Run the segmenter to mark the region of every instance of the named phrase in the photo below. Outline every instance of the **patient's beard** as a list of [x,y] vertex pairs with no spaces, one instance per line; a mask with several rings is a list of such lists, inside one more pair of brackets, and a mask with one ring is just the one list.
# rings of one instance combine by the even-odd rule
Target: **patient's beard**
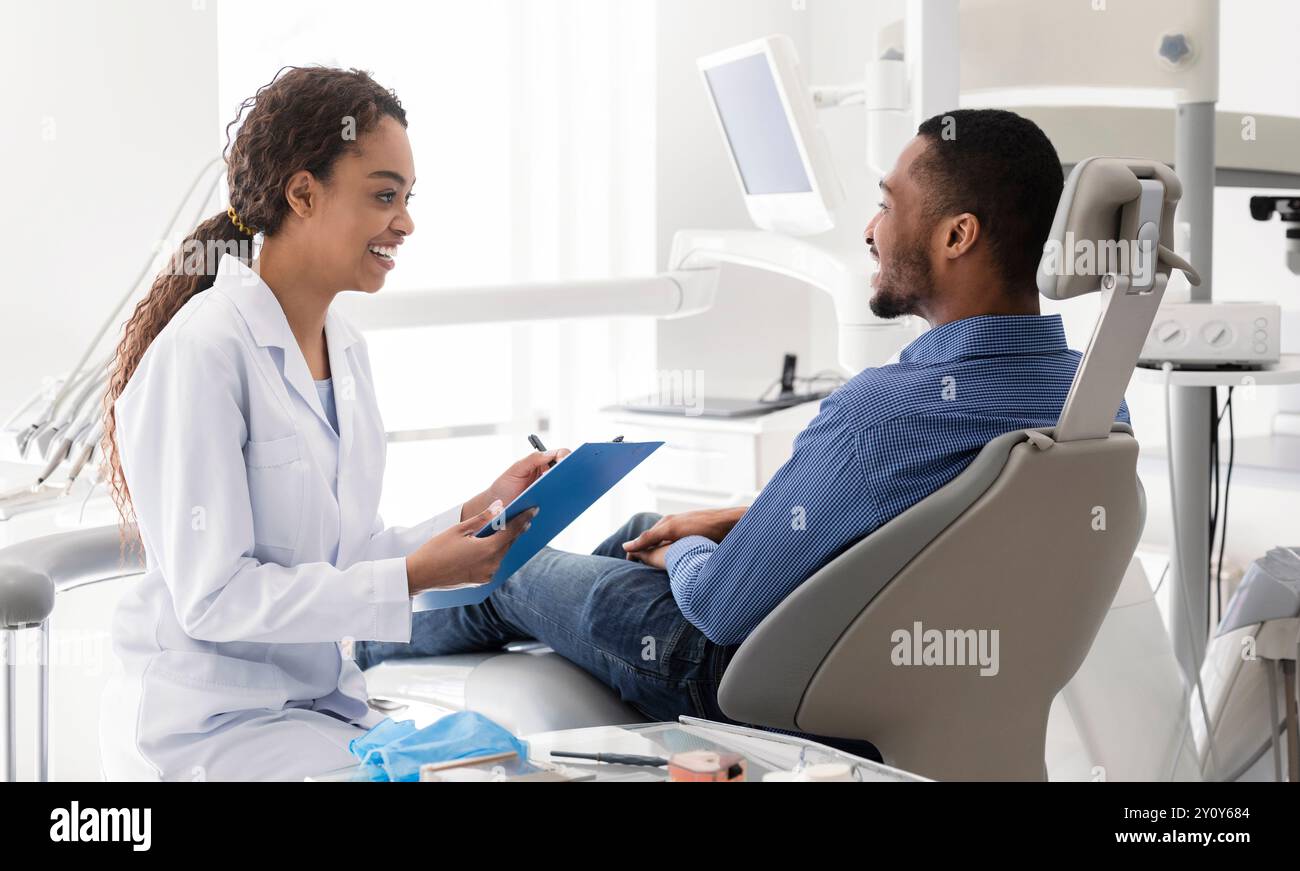
[[869,301],[870,310],[879,318],[892,319],[905,315],[918,314],[919,303],[933,296],[933,278],[931,265],[926,252],[921,245],[905,245],[892,257],[889,271],[880,273],[876,292]]

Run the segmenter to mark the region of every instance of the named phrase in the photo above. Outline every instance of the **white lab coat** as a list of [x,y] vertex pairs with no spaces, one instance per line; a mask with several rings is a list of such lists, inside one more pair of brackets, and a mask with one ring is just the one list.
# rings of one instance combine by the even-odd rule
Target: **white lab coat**
[[332,308],[324,324],[340,432],[336,434],[325,416],[310,372],[276,297],[250,266],[229,255],[220,258],[214,286],[190,299],[152,342],[115,406],[119,452],[147,557],[145,572],[121,601],[113,621],[113,646],[122,667],[105,692],[100,731],[105,773],[110,779],[137,777],[220,780],[296,779],[352,763],[346,743],[382,718],[367,708],[363,674],[339,646],[344,639],[409,642],[412,621],[404,557],[427,539],[459,521],[460,504],[412,528],[385,528],[378,513],[387,444],[374,393],[365,340]]

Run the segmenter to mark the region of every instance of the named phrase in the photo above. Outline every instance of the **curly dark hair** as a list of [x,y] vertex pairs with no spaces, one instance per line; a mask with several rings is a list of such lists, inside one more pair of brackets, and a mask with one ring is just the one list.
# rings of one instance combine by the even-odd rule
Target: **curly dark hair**
[[919,126],[917,133],[930,141],[924,153],[913,163],[912,172],[921,184],[927,218],[935,218],[968,212],[979,218],[994,259],[1010,292],[1036,293],[1035,276],[1063,188],[1064,174],[1057,152],[1045,133],[1032,121],[1010,111],[994,109],[960,109],[933,116]]
[[[316,66],[286,66],[240,106],[235,118],[226,127],[227,145],[223,153],[227,166],[228,200],[243,225],[267,238],[278,232],[289,208],[283,189],[294,174],[305,169],[328,184],[336,162],[344,153],[358,151],[358,137],[375,129],[385,115],[407,127],[406,114],[394,92],[379,85],[367,71]],[[251,239],[224,211],[202,222],[171,257],[126,322],[116,352],[104,401],[104,433],[102,441],[108,484],[121,521],[124,556],[128,538],[139,541],[130,531],[134,515],[116,444],[115,404],[151,342],[189,299],[212,286],[221,255],[251,256]],[[249,111],[232,143],[229,132],[245,112]]]

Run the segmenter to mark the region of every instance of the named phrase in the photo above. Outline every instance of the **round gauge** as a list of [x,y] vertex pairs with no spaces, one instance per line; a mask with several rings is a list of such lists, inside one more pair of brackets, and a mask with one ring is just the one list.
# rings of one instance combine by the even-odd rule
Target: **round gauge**
[[1180,347],[1188,342],[1188,332],[1184,326],[1175,320],[1166,320],[1156,326],[1153,332],[1155,339],[1160,346],[1171,348]]
[[1231,327],[1226,322],[1219,320],[1207,322],[1201,329],[1201,338],[1210,348],[1225,348],[1232,345],[1235,337]]

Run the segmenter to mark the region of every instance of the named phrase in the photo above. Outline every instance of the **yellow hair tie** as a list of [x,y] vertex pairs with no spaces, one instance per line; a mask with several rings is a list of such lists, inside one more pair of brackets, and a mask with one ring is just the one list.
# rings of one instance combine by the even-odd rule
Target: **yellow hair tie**
[[233,224],[242,232],[253,237],[256,233],[255,230],[246,226],[238,217],[233,205],[227,207],[227,214]]

